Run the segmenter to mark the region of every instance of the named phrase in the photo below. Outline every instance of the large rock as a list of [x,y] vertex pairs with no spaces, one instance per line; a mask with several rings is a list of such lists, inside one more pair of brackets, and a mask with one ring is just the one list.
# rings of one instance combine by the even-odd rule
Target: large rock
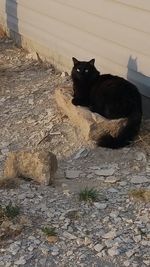
[[4,169],[4,178],[13,178],[22,177],[32,179],[39,183],[46,185],[48,185],[52,183],[54,179],[54,175],[57,169],[57,161],[56,156],[52,153],[47,151],[43,151],[36,149],[35,150],[27,151],[18,151],[10,152],[5,162]]
[[79,106],[75,106],[71,103],[72,99],[73,91],[71,87],[61,87],[55,90],[55,98],[58,105],[63,113],[69,117],[71,123],[78,128],[81,132],[83,137],[87,140],[94,140],[96,141],[102,136],[106,133],[110,133],[112,136],[116,136],[121,127],[124,127],[126,123],[126,119],[109,120],[103,117],[96,113],[91,112],[88,108]]

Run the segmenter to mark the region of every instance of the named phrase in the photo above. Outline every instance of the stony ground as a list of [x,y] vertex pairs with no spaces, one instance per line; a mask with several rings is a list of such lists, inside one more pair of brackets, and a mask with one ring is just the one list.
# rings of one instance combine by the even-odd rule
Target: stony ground
[[[136,198],[129,195],[130,190],[142,188],[150,189],[150,121],[143,122],[142,130],[138,139],[132,146],[117,151],[101,148],[93,148],[93,144],[85,144],[77,132],[69,123],[68,119],[59,112],[53,96],[54,90],[59,84],[70,84],[69,78],[58,72],[49,64],[33,59],[32,55],[15,47],[10,39],[5,38],[0,40],[0,166],[1,176],[4,161],[7,155],[8,151],[25,147],[46,147],[56,154],[59,160],[59,167],[56,177],[56,181],[54,187],[44,187],[29,181],[20,180],[18,187],[13,189],[0,189],[0,267],[19,266],[30,267],[79,267],[122,267],[126,266],[135,267],[143,267],[150,266],[150,203],[148,195],[141,195]],[[86,188],[96,188],[98,194],[94,202],[79,201],[79,192]],[[19,207],[17,216],[6,209],[11,206]]]

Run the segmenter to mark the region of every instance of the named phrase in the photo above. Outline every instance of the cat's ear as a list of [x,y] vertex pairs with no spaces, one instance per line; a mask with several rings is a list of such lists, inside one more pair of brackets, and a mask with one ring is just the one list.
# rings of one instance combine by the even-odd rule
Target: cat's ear
[[72,57],[72,59],[75,66],[78,62],[79,64],[79,61],[74,57]]
[[95,60],[96,59],[92,59],[88,62],[93,66],[94,66]]

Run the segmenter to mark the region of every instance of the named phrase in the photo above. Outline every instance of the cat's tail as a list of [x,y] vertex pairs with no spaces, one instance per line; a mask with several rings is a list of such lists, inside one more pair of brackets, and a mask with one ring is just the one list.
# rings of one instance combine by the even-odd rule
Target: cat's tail
[[134,139],[138,133],[140,128],[142,117],[142,111],[138,111],[131,114],[128,118],[126,126],[122,128],[118,134],[118,136],[114,137],[109,134],[107,134],[101,137],[98,141],[98,146],[105,147],[109,148],[116,149],[123,147],[130,144],[130,142],[134,140]]

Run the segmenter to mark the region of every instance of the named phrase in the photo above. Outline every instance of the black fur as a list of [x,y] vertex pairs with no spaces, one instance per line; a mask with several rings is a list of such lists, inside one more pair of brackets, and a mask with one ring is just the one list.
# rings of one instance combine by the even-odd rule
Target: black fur
[[123,147],[129,144],[135,137],[139,132],[142,116],[142,111],[141,96],[137,89],[135,85],[124,79],[120,77],[108,74],[100,75],[99,71],[95,68],[94,64],[95,60],[93,59],[87,62],[85,61],[79,61],[73,57],[74,66],[73,67],[71,76],[73,81],[73,85],[74,95],[72,101],[73,105],[87,106],[93,112],[98,113],[108,119],[128,118],[127,125],[121,129],[117,137],[113,137],[109,134],[105,135],[99,140],[98,145],[103,147],[116,148]]

